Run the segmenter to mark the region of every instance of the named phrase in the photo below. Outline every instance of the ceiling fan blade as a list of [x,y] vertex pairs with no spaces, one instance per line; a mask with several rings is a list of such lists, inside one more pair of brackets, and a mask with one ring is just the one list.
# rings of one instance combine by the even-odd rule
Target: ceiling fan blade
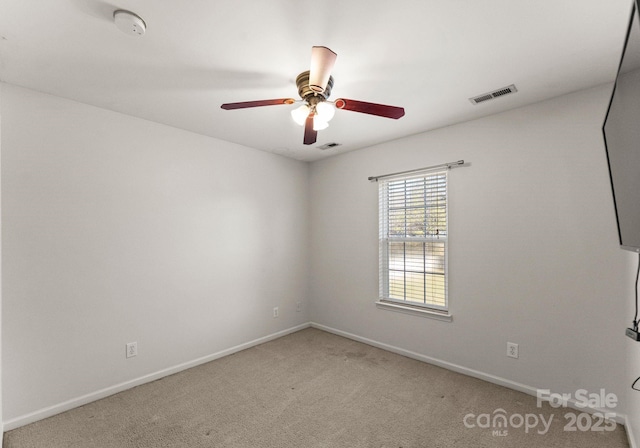
[[317,139],[317,132],[313,128],[313,115],[310,113],[306,120],[305,125],[304,135],[304,139],[303,143],[306,145],[314,144]]
[[266,106],[288,104],[293,104],[296,100],[289,98],[279,99],[263,100],[242,102],[230,103],[221,104],[221,108],[227,110],[232,110],[237,109],[257,107]]
[[404,108],[400,107],[386,105],[348,99],[336,99],[335,104],[336,108],[374,115],[394,119],[398,119],[404,116],[405,114]]
[[312,53],[309,77],[309,88],[315,92],[323,93],[329,80],[337,55],[337,54],[328,48],[323,46],[314,46],[312,49]]

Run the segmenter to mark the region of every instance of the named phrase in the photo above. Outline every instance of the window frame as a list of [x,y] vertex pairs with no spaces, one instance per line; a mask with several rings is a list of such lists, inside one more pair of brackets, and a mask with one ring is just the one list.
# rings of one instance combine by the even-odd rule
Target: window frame
[[[376,305],[380,308],[437,318],[450,321],[448,284],[449,280],[448,256],[449,242],[449,179],[448,168],[444,168],[422,170],[399,176],[394,176],[379,180],[379,233],[378,237],[379,251],[379,298]],[[445,235],[406,236],[394,236],[390,234],[390,202],[389,184],[400,181],[405,181],[405,196],[408,189],[406,182],[411,180],[424,179],[423,182],[428,182],[428,177],[444,176],[445,220]],[[393,298],[389,290],[390,286],[391,257],[389,253],[389,248],[392,242],[418,242],[423,244],[430,243],[442,243],[444,247],[440,254],[443,258],[442,268],[444,305],[427,301],[426,282],[427,271],[426,260],[421,273],[425,276],[424,283],[425,291],[423,295],[424,303],[407,300],[406,273],[414,271],[407,270],[406,261],[406,256],[403,256],[404,268],[397,272],[404,272],[405,283],[403,287],[404,299]],[[422,208],[428,209],[430,203],[425,196]],[[405,202],[405,210],[411,209]],[[423,253],[426,258],[425,248],[423,245]],[[438,254],[432,255],[435,259]]]

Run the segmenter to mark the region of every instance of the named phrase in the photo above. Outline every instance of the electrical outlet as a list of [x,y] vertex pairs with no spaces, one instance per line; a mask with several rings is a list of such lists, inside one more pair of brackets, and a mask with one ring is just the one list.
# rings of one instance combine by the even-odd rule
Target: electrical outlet
[[278,318],[279,316],[279,309],[278,307],[274,307],[273,310],[273,316],[274,318]]
[[507,342],[507,356],[512,358],[516,358],[516,360],[519,356],[519,348],[518,344],[509,342]]
[[137,356],[137,342],[126,343],[126,358],[129,358]]
[[296,312],[301,312],[302,310],[302,302],[298,301],[300,302],[297,302],[296,307]]

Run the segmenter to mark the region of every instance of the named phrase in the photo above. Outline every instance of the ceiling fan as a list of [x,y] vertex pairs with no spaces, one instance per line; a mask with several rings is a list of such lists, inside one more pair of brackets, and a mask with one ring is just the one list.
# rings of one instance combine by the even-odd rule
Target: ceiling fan
[[308,145],[315,143],[317,138],[317,131],[325,129],[333,116],[336,108],[394,119],[398,119],[405,115],[405,108],[342,98],[332,101],[328,101],[334,82],[331,72],[335,63],[337,54],[328,48],[321,46],[313,46],[310,70],[300,73],[295,80],[301,100],[290,98],[250,101],[222,104],[221,108],[227,110],[276,105],[302,103],[300,107],[291,111],[294,121],[305,127],[303,144]]

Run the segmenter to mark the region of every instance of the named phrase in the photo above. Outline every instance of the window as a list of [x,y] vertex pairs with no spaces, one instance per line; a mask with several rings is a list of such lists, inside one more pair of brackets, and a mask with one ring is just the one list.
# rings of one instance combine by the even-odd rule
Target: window
[[447,171],[411,173],[412,175],[379,180],[379,213],[380,289],[380,302],[390,302],[426,308],[436,311],[447,311],[447,242],[448,238],[447,197]]

